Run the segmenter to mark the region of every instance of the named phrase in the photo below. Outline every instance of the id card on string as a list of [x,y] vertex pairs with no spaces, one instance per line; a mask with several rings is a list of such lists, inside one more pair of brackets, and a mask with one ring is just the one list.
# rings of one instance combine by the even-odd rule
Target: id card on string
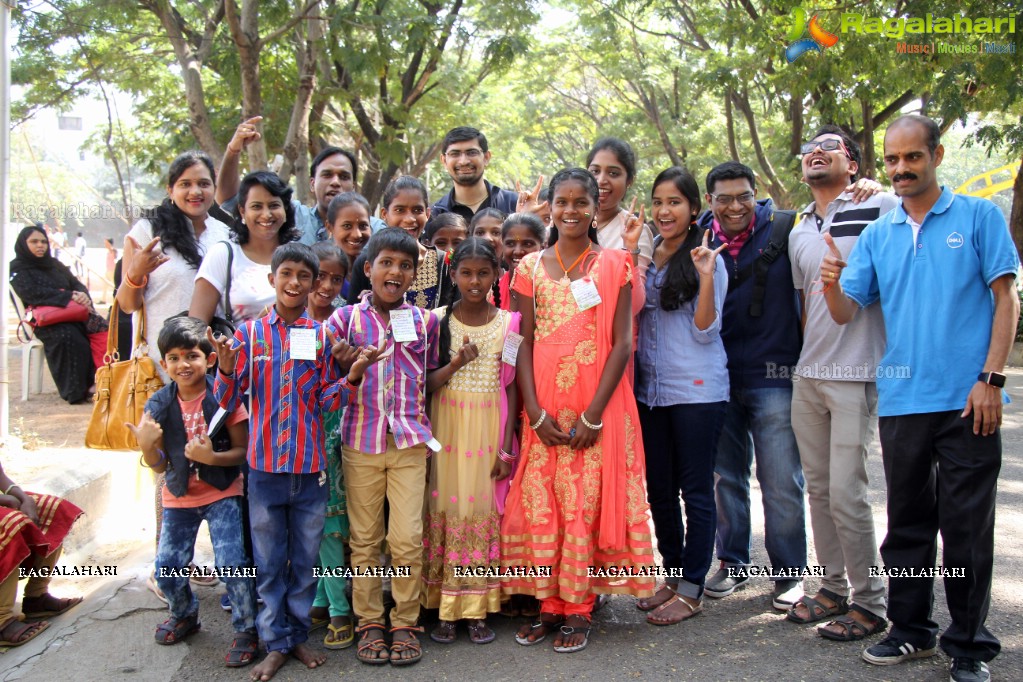
[[393,337],[396,342],[413,342],[417,340],[417,336],[412,309],[404,309],[402,310],[393,310],[390,314],[390,323]]
[[317,357],[316,341],[317,343],[316,332],[314,329],[302,328],[289,328],[289,355],[291,360],[306,360],[315,361]]
[[519,348],[523,340],[523,336],[515,332],[509,331],[504,341],[502,352],[502,360],[504,363],[512,366],[516,365]]
[[601,298],[592,279],[588,276],[571,282],[570,287],[580,311],[585,311],[601,303]]

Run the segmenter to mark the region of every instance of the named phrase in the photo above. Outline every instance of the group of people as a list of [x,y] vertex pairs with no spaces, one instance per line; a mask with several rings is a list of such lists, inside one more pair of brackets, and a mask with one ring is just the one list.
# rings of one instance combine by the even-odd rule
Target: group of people
[[[826,125],[801,147],[802,172],[815,200],[799,212],[782,211],[758,196],[754,171],[733,160],[710,169],[702,196],[696,178],[683,166],[665,169],[649,189],[651,212],[623,204],[636,176],[636,155],[622,139],[596,141],[583,167],[562,170],[530,189],[503,190],[483,178],[492,153],[482,132],[463,126],[447,133],[440,150],[454,189],[432,205],[419,179],[402,175],[387,185],[378,218],[358,192],[355,156],[328,146],[311,163],[312,208],[301,205],[275,174],[260,170],[239,178],[240,154],[259,135],[257,118],[241,123],[228,145],[218,176],[207,156],[189,151],[171,164],[167,199],[126,237],[120,309],[137,312],[159,336],[149,347],[168,381],[136,428],[144,465],[161,474],[155,584],[172,611],[155,636],[163,645],[179,642],[200,627],[188,571],[199,521],[207,519],[236,634],[226,664],[239,667],[256,660],[260,640],[269,652],[251,678],[268,681],[291,654],[313,668],[326,658],[306,645],[311,628],[326,627],[325,646],[345,648],[359,636],[357,657],[366,664],[407,665],[421,659],[419,608],[439,609],[431,640],[451,643],[464,620],[471,642],[493,641],[486,618],[497,611],[531,616],[515,636],[526,647],[552,638],[555,651],[569,654],[589,645],[592,615],[606,594],[632,594],[652,625],[678,624],[748,584],[751,573],[750,480],[754,458],[763,499],[773,605],[797,624],[819,623],[821,637],[850,642],[889,632],[862,655],[881,666],[935,653],[938,626],[931,618],[933,579],[913,577],[934,567],[937,532],[942,532],[945,568],[961,568],[965,577],[944,577],[952,623],[940,638],[956,680],[983,680],[1000,645],[983,625],[989,604],[1004,367],[1020,310],[1014,287],[1018,258],[1003,217],[992,203],[943,190],[935,175],[943,152],[933,120],[908,114],[886,132],[884,162],[896,195],[859,176],[860,147],[843,129]],[[867,490],[867,452],[878,421],[888,490],[888,531],[880,554],[891,578],[885,593]],[[802,591],[808,567],[804,494],[823,580],[815,595]],[[651,520],[666,580],[656,583]],[[207,330],[221,318],[237,328],[233,338]],[[384,611],[383,574],[389,575],[394,607]],[[346,591],[345,547],[350,548],[351,604]],[[212,216],[231,212],[230,227]]]

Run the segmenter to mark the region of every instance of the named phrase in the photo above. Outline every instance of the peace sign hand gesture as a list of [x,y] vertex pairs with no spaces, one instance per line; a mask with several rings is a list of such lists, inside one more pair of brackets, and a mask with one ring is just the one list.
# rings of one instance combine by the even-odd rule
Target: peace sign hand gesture
[[630,217],[626,220],[623,230],[622,236],[624,247],[628,250],[633,252],[639,249],[639,242],[645,222],[645,206],[641,205],[638,217],[634,213],[635,206],[637,201],[634,196],[628,212]]
[[538,199],[543,186],[544,176],[540,175],[535,186],[532,190],[523,190],[519,182],[516,180],[516,187],[519,197],[516,208],[516,212],[530,212],[535,214],[539,214],[549,206],[549,202],[538,203]]
[[212,328],[207,327],[207,338],[215,347],[219,365],[219,369],[221,373],[227,376],[231,376],[234,372],[236,367],[238,354],[241,347],[240,342],[236,347],[234,344],[236,338],[220,335],[215,337]]
[[709,247],[709,229],[703,233],[702,244],[691,251],[692,260],[696,269],[700,276],[708,276],[712,277],[715,271],[716,261],[717,256],[727,247],[727,243],[721,244],[717,249],[711,250]]
[[160,237],[155,237],[143,248],[132,236],[125,236],[125,249],[130,255],[125,262],[130,264],[127,268],[128,278],[132,281],[142,285],[145,278],[159,267],[168,261],[169,257],[164,254],[160,248]]

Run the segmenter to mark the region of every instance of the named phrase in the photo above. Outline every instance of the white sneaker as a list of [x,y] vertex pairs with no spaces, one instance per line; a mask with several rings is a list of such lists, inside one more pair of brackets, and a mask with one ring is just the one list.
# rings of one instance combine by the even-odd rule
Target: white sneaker
[[772,604],[775,609],[786,612],[800,599],[804,596],[803,582],[792,580],[775,581]]

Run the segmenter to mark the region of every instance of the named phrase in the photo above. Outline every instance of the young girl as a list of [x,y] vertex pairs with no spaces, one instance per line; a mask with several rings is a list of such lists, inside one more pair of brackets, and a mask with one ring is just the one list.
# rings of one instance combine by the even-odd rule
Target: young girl
[[524,256],[541,250],[544,246],[546,241],[546,231],[540,218],[532,213],[515,213],[508,217],[504,222],[501,228],[501,234],[504,254],[508,269],[502,276],[499,282],[500,307],[511,310],[511,280],[516,269]]
[[500,263],[504,263],[502,236],[502,225],[507,215],[498,209],[492,208],[487,208],[475,213],[469,225],[469,236],[483,238],[489,242],[494,250]]
[[[623,566],[651,570],[653,557],[645,497],[643,448],[637,433],[638,417],[629,382],[621,381],[631,352],[631,258],[621,250],[603,249],[596,243],[592,223],[599,200],[596,182],[587,170],[575,168],[558,172],[550,182],[553,224],[550,249],[522,258],[513,283],[522,317],[522,342],[518,352],[518,377],[524,403],[522,456],[507,498],[501,537],[503,566],[551,566],[551,577],[505,579],[505,589],[511,593],[532,594],[541,599],[541,618],[519,630],[515,641],[527,646],[539,643],[553,632],[555,652],[576,652],[587,646],[596,592],[653,595],[651,578],[589,577],[588,569]],[[639,221],[631,221],[628,230],[639,230]]]
[[498,273],[499,261],[488,242],[472,237],[455,248],[450,266],[460,299],[435,311],[441,319],[439,350],[441,367],[428,375],[427,390],[433,393],[431,411],[434,435],[444,448],[431,458],[424,537],[423,604],[428,608],[440,608],[440,622],[430,635],[435,642],[448,643],[455,641],[457,620],[467,619],[470,639],[480,645],[494,640],[496,634],[486,625],[486,613],[500,610],[501,584],[496,577],[459,575],[462,570],[485,568],[496,572],[500,564],[499,537],[499,505],[493,479],[507,479],[514,456],[515,419],[508,419],[507,406],[517,403],[513,365],[502,361],[502,350],[508,333],[518,333],[520,315],[500,310],[486,300]]
[[[327,215],[327,225],[334,241],[348,259],[353,265],[371,236],[370,217],[370,209],[367,201],[362,195],[352,192],[345,192],[334,197],[328,206]],[[351,267],[348,271],[341,293],[347,303],[357,302],[358,290],[352,292],[352,278],[355,268]]]
[[[707,233],[697,227],[695,219],[701,208],[700,194],[696,179],[683,167],[672,167],[660,173],[654,181],[652,217],[660,231],[646,281],[646,302],[640,316],[636,394],[639,407],[647,469],[648,498],[664,568],[682,572],[683,577],[670,575],[652,598],[638,600],[639,609],[651,612],[646,620],[655,625],[675,624],[702,612],[703,587],[714,549],[716,513],[714,490],[715,453],[729,395],[727,360],[720,335],[721,313],[728,285],[727,269],[718,254],[725,246],[713,251],[707,248]],[[679,492],[686,507],[684,524],[679,503]]]
[[422,239],[423,243],[428,246],[432,246],[442,253],[446,253],[452,250],[468,237],[468,227],[463,217],[459,214],[447,212],[436,215],[428,221]]
[[420,250],[415,279],[405,295],[407,303],[430,310],[436,306],[445,290],[451,286],[442,254],[435,249],[423,244],[420,240],[430,214],[428,195],[425,185],[417,178],[410,176],[400,176],[388,183],[383,195],[381,217],[389,227],[400,227],[416,238]]
[[[319,553],[319,565],[328,572],[345,565],[344,542],[349,538],[349,526],[340,456],[340,424],[343,410],[323,413],[323,427],[327,460],[328,499],[323,536]],[[350,606],[346,593],[346,579],[342,576],[327,575],[318,578],[316,593],[310,613],[314,628],[325,624],[328,631],[322,642],[327,649],[345,649],[354,642],[354,632]],[[335,310],[333,303],[340,293],[349,268],[346,254],[336,245],[330,242],[319,242],[312,247],[319,260],[319,274],[308,299],[308,313],[317,322],[325,322]]]

